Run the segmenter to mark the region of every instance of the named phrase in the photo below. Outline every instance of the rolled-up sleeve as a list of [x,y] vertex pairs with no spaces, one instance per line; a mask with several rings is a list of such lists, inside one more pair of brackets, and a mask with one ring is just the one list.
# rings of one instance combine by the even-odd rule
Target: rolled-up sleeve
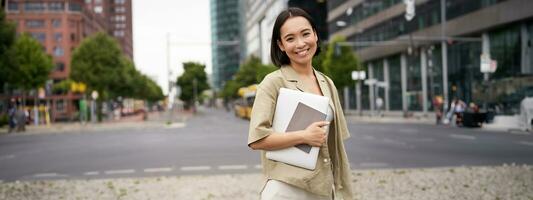
[[256,95],[251,114],[249,131],[248,142],[248,146],[253,143],[266,137],[274,132],[272,124],[278,92],[274,83],[267,77],[257,87]]

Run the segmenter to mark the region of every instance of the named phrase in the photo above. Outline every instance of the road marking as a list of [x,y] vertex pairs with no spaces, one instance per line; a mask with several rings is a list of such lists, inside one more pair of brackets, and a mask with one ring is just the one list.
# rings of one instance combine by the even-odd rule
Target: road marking
[[520,141],[517,143],[524,145],[533,146],[533,142],[525,141]]
[[35,174],[34,177],[38,178],[42,178],[55,177],[60,176],[59,174],[55,173],[38,173],[40,174]]
[[111,175],[112,174],[128,174],[133,173],[136,171],[132,169],[125,169],[123,170],[113,170],[105,171],[105,174]]
[[166,172],[168,172],[172,171],[172,168],[148,168],[143,170],[145,171],[143,172],[150,173]]
[[476,138],[477,137],[467,135],[457,134],[451,134],[450,137],[458,139],[462,139],[475,140]]
[[15,158],[15,155],[11,155],[13,154],[9,155],[0,156],[0,160],[6,160]]
[[359,166],[362,167],[385,167],[389,165],[386,163],[360,163]]
[[181,128],[185,127],[185,123],[173,123],[165,127],[170,129],[173,128]]
[[262,169],[262,165],[255,165],[254,168],[257,169]]
[[218,166],[218,169],[221,170],[239,170],[246,169],[249,167],[245,165],[221,165],[223,166]]
[[209,170],[212,168],[209,166],[189,166],[185,167],[181,167],[180,170],[183,171],[202,171]]
[[89,176],[99,175],[99,172],[95,171],[91,171],[93,172],[85,172],[84,175]]

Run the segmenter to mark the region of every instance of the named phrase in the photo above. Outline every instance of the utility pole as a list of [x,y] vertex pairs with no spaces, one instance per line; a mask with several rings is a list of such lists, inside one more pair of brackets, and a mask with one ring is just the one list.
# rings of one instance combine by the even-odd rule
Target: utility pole
[[441,41],[442,63],[442,68],[443,94],[444,104],[443,111],[447,110],[448,108],[449,99],[448,90],[448,69],[447,56],[446,25],[446,0],[441,0]]

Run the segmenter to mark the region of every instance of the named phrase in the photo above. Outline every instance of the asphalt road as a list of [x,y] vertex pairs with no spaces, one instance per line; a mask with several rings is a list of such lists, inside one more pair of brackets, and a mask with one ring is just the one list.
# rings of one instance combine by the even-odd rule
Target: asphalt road
[[[47,179],[80,179],[177,175],[194,174],[219,174],[260,172],[259,152],[253,151],[247,147],[248,121],[236,118],[232,114],[219,110],[206,110],[204,113],[189,119],[184,127],[175,126],[146,129],[134,127],[114,130],[53,134],[19,135],[0,135],[0,180],[5,181]],[[506,163],[533,164],[533,135],[520,135],[502,132],[493,132],[480,129],[471,129],[442,126],[407,124],[382,124],[349,122],[349,127],[352,137],[345,142],[348,155],[353,169],[431,167],[456,166],[500,165]]]

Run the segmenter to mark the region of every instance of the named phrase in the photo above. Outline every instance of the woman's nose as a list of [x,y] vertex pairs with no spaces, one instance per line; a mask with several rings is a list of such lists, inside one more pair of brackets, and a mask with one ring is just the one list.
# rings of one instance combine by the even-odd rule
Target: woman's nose
[[305,45],[304,39],[299,37],[296,39],[296,47],[304,47]]

